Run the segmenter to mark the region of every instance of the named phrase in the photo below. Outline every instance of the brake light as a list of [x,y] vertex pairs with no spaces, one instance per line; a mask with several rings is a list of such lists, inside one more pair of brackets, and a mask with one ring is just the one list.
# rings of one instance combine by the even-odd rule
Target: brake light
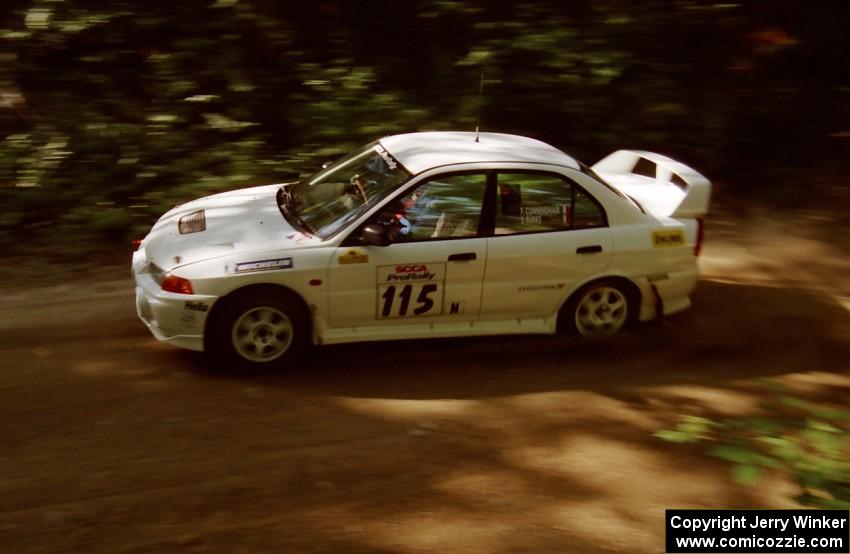
[[182,294],[193,294],[193,289],[190,281],[186,279],[173,275],[167,275],[163,280],[161,286],[164,291]]
[[697,223],[696,240],[694,250],[694,255],[699,256],[701,251],[704,238],[704,220],[701,218],[697,218]]

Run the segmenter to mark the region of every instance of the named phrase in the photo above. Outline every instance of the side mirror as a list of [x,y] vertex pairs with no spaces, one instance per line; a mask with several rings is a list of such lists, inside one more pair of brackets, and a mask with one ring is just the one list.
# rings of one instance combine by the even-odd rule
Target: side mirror
[[362,244],[383,247],[388,246],[390,243],[389,230],[384,226],[372,223],[365,226],[362,231],[361,240]]

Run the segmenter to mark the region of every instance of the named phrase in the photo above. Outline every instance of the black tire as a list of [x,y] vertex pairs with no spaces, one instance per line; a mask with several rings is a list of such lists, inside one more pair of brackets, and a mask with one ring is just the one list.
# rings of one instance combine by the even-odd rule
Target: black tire
[[587,284],[571,296],[559,315],[558,328],[590,338],[594,338],[613,335],[630,325],[636,319],[637,300],[634,296],[634,291],[619,280],[605,279]]
[[223,369],[231,368],[253,370],[277,369],[289,366],[310,344],[310,322],[309,315],[301,302],[289,292],[267,290],[251,290],[223,300],[224,304],[214,313],[205,333],[205,351],[213,363]]

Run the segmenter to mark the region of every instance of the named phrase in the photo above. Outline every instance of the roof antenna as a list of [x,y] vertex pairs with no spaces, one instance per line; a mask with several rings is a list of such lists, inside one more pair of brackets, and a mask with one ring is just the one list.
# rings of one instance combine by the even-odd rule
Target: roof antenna
[[479,142],[481,115],[481,109],[483,93],[484,77],[484,73],[482,70],[481,75],[479,90],[478,109],[477,120],[475,130],[475,136],[474,140],[477,144]]

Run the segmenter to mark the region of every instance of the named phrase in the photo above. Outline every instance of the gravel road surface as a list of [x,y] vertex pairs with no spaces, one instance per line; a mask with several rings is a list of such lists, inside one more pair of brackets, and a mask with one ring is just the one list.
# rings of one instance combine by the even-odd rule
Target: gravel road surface
[[654,438],[652,433],[688,413],[736,414],[757,411],[765,395],[758,380],[773,377],[816,399],[846,398],[850,388],[850,298],[846,248],[817,232],[789,231],[766,218],[757,229],[717,220],[701,262],[705,273],[690,311],[610,340],[589,342],[567,337],[521,337],[358,344],[317,349],[303,365],[285,373],[246,375],[209,370],[202,356],[157,343],[135,317],[131,284],[123,266],[97,280],[73,280],[58,286],[10,290],[0,298],[0,542],[1,552],[146,552],[661,552],[665,507],[792,507],[793,486],[777,475],[748,488],[731,483],[727,465],[702,455],[700,448],[671,445]]

